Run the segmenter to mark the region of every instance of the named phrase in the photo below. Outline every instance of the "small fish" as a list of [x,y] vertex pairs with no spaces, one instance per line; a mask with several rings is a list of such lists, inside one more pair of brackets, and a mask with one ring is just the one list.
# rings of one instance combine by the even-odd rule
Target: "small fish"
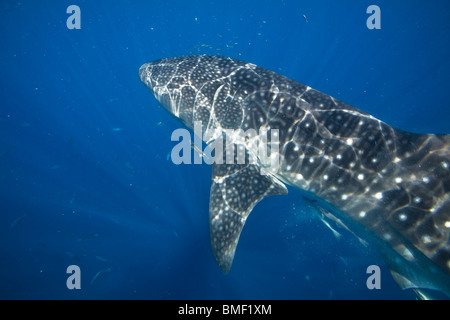
[[78,192],[74,192],[72,197],[70,201],[69,200],[70,205],[71,203],[72,205],[75,200],[77,193]]
[[69,251],[67,251],[66,254],[72,259],[79,263],[80,262],[81,262],[80,258],[71,252]]
[[312,203],[316,203],[319,201],[315,199],[310,199],[304,196],[302,196],[302,200],[303,199],[308,202]]
[[123,128],[117,127],[116,128],[112,128],[112,131],[119,132],[119,131],[123,131]]
[[336,239],[339,239],[343,236],[338,232],[325,220],[326,219],[321,218],[322,223],[324,223],[326,227],[328,227],[332,232]]
[[339,239],[343,236],[334,229],[326,219],[330,220],[338,226],[344,229],[353,235],[363,246],[367,247],[368,243],[348,228],[342,220],[338,218],[329,211],[319,205],[317,200],[308,198],[303,196],[302,198],[307,202],[314,208],[316,209],[320,220],[331,230],[336,238]]
[[303,14],[304,21],[305,20],[308,24],[308,20],[305,14]]
[[345,225],[343,221],[335,216],[329,211],[319,206],[318,208],[320,212],[322,215],[322,220],[324,223],[324,217],[325,217],[329,219],[353,235],[363,246],[367,247],[368,243],[363,239],[356,234]]
[[95,258],[100,261],[105,262],[109,262],[110,260],[111,259],[106,259],[102,257],[98,256],[95,257]]
[[195,152],[196,152],[202,157],[206,159],[206,161],[212,161],[197,145],[193,142],[191,142],[191,147],[194,151]]
[[347,259],[341,256],[339,256],[339,258],[343,264],[347,267],[349,267],[349,263],[348,263]]
[[24,218],[28,215],[26,213],[22,215],[16,219],[10,224],[9,229],[12,229],[18,225],[23,219]]
[[133,165],[129,162],[124,162],[125,167],[127,167],[129,169],[134,170],[134,169]]
[[110,272],[111,271],[111,267],[108,268],[103,270],[101,270],[95,274],[95,275],[92,279],[90,283],[91,286],[97,278],[102,274],[106,272]]

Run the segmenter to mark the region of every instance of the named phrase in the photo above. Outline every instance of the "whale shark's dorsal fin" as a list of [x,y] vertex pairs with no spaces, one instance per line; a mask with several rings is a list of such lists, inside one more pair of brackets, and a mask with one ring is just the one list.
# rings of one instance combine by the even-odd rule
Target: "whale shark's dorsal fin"
[[226,274],[230,270],[239,238],[243,227],[250,213],[256,204],[264,198],[271,195],[280,195],[288,193],[287,189],[284,184],[274,177],[260,172],[260,167],[254,164],[227,164],[213,164],[212,175],[212,182],[210,194],[209,212],[210,234],[212,249],[215,258],[222,271]]

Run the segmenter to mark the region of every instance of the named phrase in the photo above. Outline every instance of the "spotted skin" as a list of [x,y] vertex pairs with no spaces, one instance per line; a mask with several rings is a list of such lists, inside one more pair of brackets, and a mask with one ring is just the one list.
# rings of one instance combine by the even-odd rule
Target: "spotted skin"
[[[280,164],[272,175],[261,174],[258,164],[214,165],[210,204],[210,224],[212,246],[216,260],[224,272],[229,272],[242,227],[255,204],[268,195],[288,193],[284,183],[297,187],[325,201],[371,232],[379,240],[394,250],[400,257],[413,262],[422,255],[446,276],[450,274],[450,135],[416,134],[395,129],[366,113],[318,91],[273,72],[248,63],[224,57],[203,55],[163,59],[142,65],[139,72],[141,79],[165,108],[180,119],[191,130],[195,121],[201,121],[206,143],[217,139],[217,132],[227,130],[278,129]],[[232,141],[236,145],[242,145],[248,154],[253,151],[245,142]]]

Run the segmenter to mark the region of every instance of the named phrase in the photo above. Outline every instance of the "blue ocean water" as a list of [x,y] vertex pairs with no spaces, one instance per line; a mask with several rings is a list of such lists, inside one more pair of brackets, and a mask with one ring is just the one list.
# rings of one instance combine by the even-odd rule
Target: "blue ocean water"
[[[243,229],[231,272],[224,276],[214,261],[209,244],[208,208],[211,168],[207,165],[174,165],[168,157],[175,143],[170,140],[171,133],[182,126],[161,107],[139,80],[138,69],[144,63],[160,58],[193,54],[217,54],[248,61],[282,74],[359,108],[397,128],[422,133],[450,133],[449,107],[450,68],[450,6],[448,1],[327,0],[311,1],[199,1],[103,1],[4,1],[0,6],[0,299],[415,299],[413,292],[398,289],[375,245],[364,246],[351,234],[340,230],[344,236],[337,239],[295,189],[289,188],[290,195],[268,198],[256,206]],[[81,10],[81,30],[69,30],[66,25],[68,5],[77,4]],[[368,5],[377,4],[381,10],[381,30],[369,30],[366,25]],[[366,285],[368,265],[378,265],[381,269],[381,290],[369,290]],[[68,290],[66,267],[77,264],[81,271],[81,289]]]

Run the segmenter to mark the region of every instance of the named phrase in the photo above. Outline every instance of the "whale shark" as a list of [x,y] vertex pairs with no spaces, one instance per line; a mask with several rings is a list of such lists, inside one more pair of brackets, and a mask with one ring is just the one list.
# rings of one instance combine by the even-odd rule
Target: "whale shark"
[[[211,245],[214,257],[223,272],[229,273],[241,232],[247,219],[255,205],[268,196],[288,194],[286,185],[300,189],[304,196],[323,208],[324,212],[333,213],[350,228],[359,230],[379,248],[395,281],[403,288],[422,288],[438,290],[450,296],[450,135],[422,134],[399,130],[356,108],[308,86],[250,63],[221,56],[198,55],[160,59],[143,65],[139,69],[140,78],[164,108],[177,118],[191,131],[199,123],[203,141],[209,145],[219,141],[225,150],[216,147],[210,192],[209,213]],[[269,146],[270,157],[278,159],[273,167],[262,161],[258,148],[264,144]],[[244,161],[216,161],[221,160],[236,160],[239,153],[244,154]],[[269,137],[260,133],[269,131],[273,134]],[[252,129],[256,134],[242,135]]]

